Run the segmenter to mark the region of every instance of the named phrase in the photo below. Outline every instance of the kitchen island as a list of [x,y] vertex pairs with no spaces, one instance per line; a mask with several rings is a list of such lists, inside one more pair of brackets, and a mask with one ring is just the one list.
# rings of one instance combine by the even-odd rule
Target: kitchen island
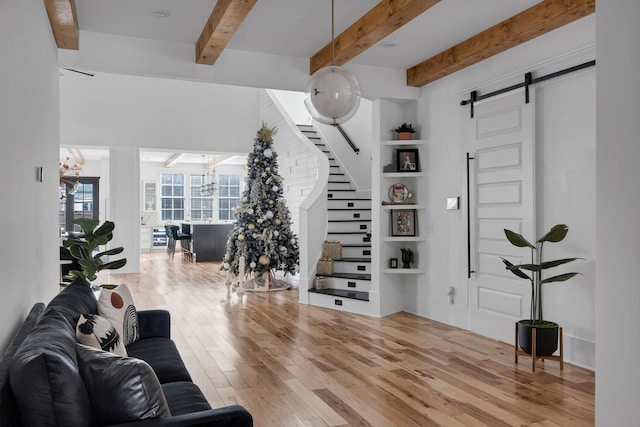
[[193,258],[194,262],[201,262],[222,261],[225,254],[226,245],[228,234],[232,229],[234,224],[201,224],[181,223],[181,229],[182,233],[191,234],[191,242],[190,249],[193,254]]

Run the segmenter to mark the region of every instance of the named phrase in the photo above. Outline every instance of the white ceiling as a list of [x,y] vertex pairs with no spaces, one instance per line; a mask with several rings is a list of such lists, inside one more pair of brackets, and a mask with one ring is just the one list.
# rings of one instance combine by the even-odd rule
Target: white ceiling
[[[406,69],[540,2],[540,0],[441,0],[439,3],[392,34],[385,40],[352,60],[354,64]],[[102,33],[129,36],[169,42],[195,43],[215,4],[216,0],[136,0],[76,0],[76,5],[80,30]],[[331,40],[331,0],[259,0],[228,45],[227,49],[309,58]],[[336,36],[377,4],[380,0],[335,0],[335,30]],[[169,16],[162,18],[153,16],[154,11],[169,11]]]
[[[246,156],[242,155],[234,155],[230,156],[225,153],[182,153],[154,150],[140,150],[140,160],[144,162],[159,163],[164,163],[177,153],[181,155],[175,165],[203,165],[203,160],[210,165],[216,164],[239,165],[246,163]],[[75,163],[73,153],[73,149],[81,154],[85,161],[97,161],[109,158],[109,150],[106,148],[82,148],[60,147],[60,162],[64,162],[67,157],[70,158],[69,162],[72,166]]]

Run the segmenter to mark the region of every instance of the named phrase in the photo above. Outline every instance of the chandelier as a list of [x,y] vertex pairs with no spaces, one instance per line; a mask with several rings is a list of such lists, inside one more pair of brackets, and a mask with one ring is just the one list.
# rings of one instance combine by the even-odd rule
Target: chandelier
[[335,50],[334,29],[334,0],[331,0],[331,37],[332,59],[331,66],[324,67],[316,71],[311,77],[305,89],[306,98],[304,102],[307,109],[313,118],[318,122],[335,126],[345,122],[355,114],[359,106],[361,95],[360,86],[355,76],[345,69],[334,65]]
[[60,198],[61,200],[65,200],[67,195],[73,195],[77,191],[81,184],[79,180],[80,173],[82,168],[75,163],[71,166],[69,163],[70,159],[68,156],[64,162],[59,163],[59,176]]
[[[201,179],[201,184],[199,190],[200,196],[205,197],[209,197],[215,195],[217,192],[217,186],[215,182],[215,169],[211,172],[208,166],[209,162],[205,162],[205,155],[202,155],[203,161],[203,171]],[[215,163],[215,155],[214,157],[214,165]]]

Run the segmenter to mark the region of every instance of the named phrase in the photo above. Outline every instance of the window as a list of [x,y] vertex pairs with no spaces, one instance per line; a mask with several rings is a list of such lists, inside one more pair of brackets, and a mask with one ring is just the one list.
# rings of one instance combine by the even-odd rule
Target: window
[[238,205],[240,198],[240,184],[241,180],[239,175],[220,175],[219,178],[218,188],[219,196],[219,220],[234,220],[234,208]]
[[184,220],[184,189],[185,183],[183,174],[175,174],[163,173],[161,177],[162,194],[161,199],[161,216],[163,221],[180,220]]
[[203,175],[190,175],[190,213],[192,221],[205,221],[213,218],[213,196],[202,196],[200,193],[200,187],[203,182]]
[[63,183],[60,187],[61,198],[59,204],[59,225],[61,233],[72,231],[77,232],[81,231],[80,226],[73,223],[73,220],[79,218],[86,218],[99,219],[99,178],[95,177],[78,177],[77,180],[80,184],[74,187],[73,182]]

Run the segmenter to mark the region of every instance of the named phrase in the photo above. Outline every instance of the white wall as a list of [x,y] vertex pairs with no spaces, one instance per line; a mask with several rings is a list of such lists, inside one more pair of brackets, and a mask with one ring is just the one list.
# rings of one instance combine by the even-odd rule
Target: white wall
[[[445,206],[446,197],[459,196],[466,198],[465,185],[466,161],[460,145],[463,129],[469,116],[469,107],[460,106],[460,100],[468,98],[470,90],[478,89],[482,93],[522,81],[525,71],[534,71],[534,77],[594,59],[595,17],[589,16],[424,87],[418,103],[416,120],[427,143],[421,151],[421,161],[427,174],[427,185],[419,196],[427,199],[426,222],[427,232],[426,253],[420,254],[427,272],[414,286],[405,286],[405,310],[461,327],[468,327],[468,290],[466,268],[466,210],[446,211]],[[571,232],[559,247],[546,251],[552,257],[555,250],[560,255],[583,257],[587,260],[571,266],[584,274],[566,283],[547,285],[545,297],[545,317],[560,322],[564,329],[566,358],[574,363],[593,368],[595,364],[595,272],[596,258],[595,235],[595,69],[590,69],[534,86],[537,96],[537,179],[538,221],[540,232],[557,223],[569,224]],[[455,286],[455,303],[451,306],[446,291],[448,286]]]
[[635,0],[617,1],[597,1],[597,15],[596,19],[598,51],[597,92],[597,163],[596,172],[597,207],[596,216],[597,242],[596,333],[597,339],[596,426],[638,426],[638,385],[640,381],[640,367],[637,356],[640,352],[637,326],[640,322],[640,289],[636,267],[640,258],[640,246],[638,238],[638,219],[640,215],[640,199],[638,193],[640,146],[638,142],[640,131],[640,86],[638,79],[640,60],[637,47],[640,40],[640,27],[637,22],[640,15],[640,2]]
[[[2,57],[0,64],[0,143],[5,153],[0,159],[0,196],[6,208],[0,210],[0,222],[3,226],[3,244],[0,253],[0,269],[2,276],[0,283],[0,350],[4,349],[32,305],[38,301],[48,302],[58,291],[59,266],[58,235],[57,227],[59,124],[57,52],[43,3],[39,0],[0,1],[0,50]],[[36,169],[39,165],[44,168],[44,182],[36,183]]]
[[61,143],[68,146],[129,146],[188,151],[246,153],[251,149],[256,126],[259,121],[259,89],[247,88],[164,79],[148,78],[98,73],[93,78],[64,70],[64,74],[60,79]]

